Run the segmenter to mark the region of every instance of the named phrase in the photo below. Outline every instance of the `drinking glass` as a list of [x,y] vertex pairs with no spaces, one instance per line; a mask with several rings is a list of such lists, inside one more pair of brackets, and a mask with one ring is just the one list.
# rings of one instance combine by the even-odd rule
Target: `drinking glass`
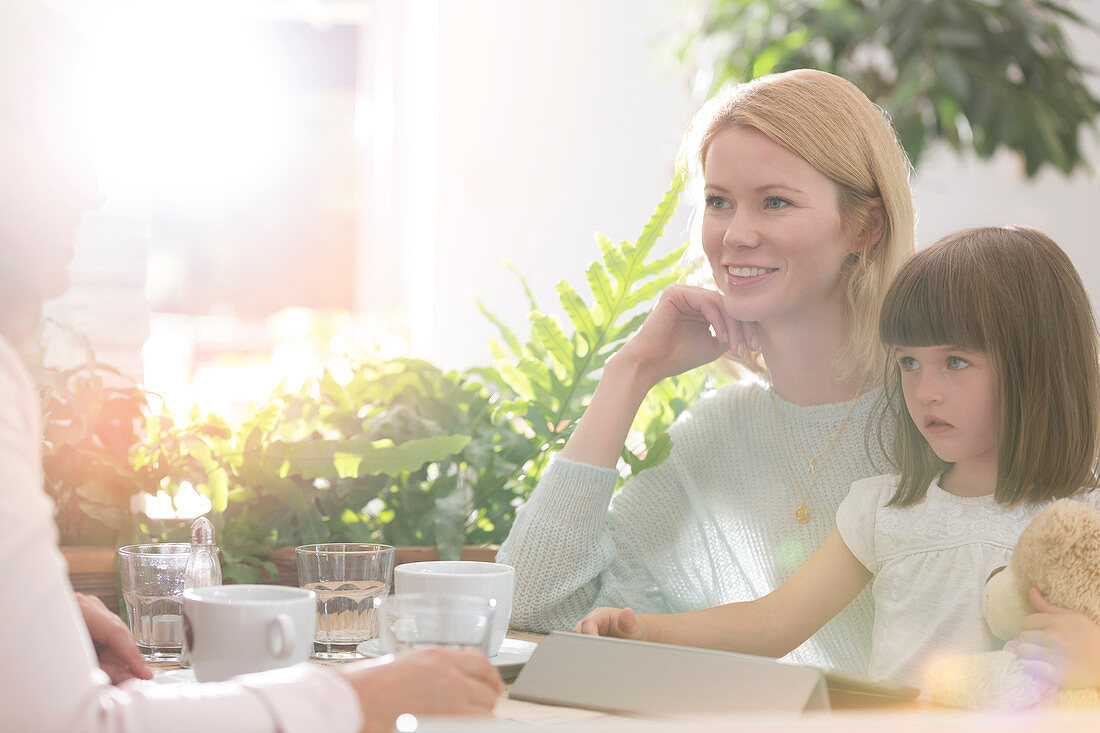
[[439,647],[487,654],[496,601],[470,596],[443,594],[404,594],[378,599],[382,646],[388,652],[398,654],[421,647]]
[[123,546],[119,550],[121,587],[130,630],[143,657],[150,661],[178,660],[183,638],[182,597],[187,563],[190,556],[190,545],[186,543],[160,543]]
[[498,563],[465,561],[428,561],[398,565],[394,571],[394,592],[399,595],[414,593],[430,593],[472,596],[496,602],[494,619],[487,654],[492,657],[498,654],[506,636],[511,614],[515,572],[512,567]]
[[378,637],[378,628],[374,600],[389,594],[394,562],[394,548],[388,545],[351,543],[329,543],[296,547],[299,586],[314,591],[317,597],[317,618],[313,657],[327,659],[357,659],[363,656],[356,649],[360,643]]

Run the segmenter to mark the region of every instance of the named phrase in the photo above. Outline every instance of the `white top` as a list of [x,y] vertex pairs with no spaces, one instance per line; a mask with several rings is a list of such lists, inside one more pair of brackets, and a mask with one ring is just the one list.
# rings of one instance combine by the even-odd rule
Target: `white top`
[[305,664],[221,683],[162,686],[129,683],[121,688],[110,685],[107,675],[98,668],[93,646],[76,605],[62,555],[58,550],[52,503],[42,489],[41,436],[38,401],[31,378],[11,346],[0,337],[0,729],[37,732],[150,731],[161,733],[232,730],[238,733],[351,732],[360,729],[361,715],[356,696],[349,684],[331,671]]
[[[1008,507],[995,503],[993,496],[961,497],[946,492],[934,480],[923,500],[909,507],[885,506],[896,490],[899,476],[879,476],[856,482],[837,512],[837,526],[844,541],[857,559],[875,575],[872,584],[875,612],[870,671],[871,677],[922,686],[926,668],[941,655],[982,653],[1000,647],[983,620],[982,601],[985,582],[995,569],[1007,565],[1020,534],[1049,501]],[[1100,509],[1100,490],[1080,493],[1077,498]]]
[[[791,471],[806,479],[806,464],[790,439],[809,457],[829,444],[849,409],[850,402],[803,407],[775,398],[790,438],[779,428],[767,388],[755,380],[728,385],[691,407],[672,427],[673,450],[667,461],[632,478],[612,500],[618,472],[554,457],[523,509],[496,559],[517,568],[512,626],[544,632],[571,627],[595,606],[630,606],[641,612],[665,613],[686,611],[759,598],[774,590],[814,554],[834,525],[835,511],[853,481],[882,473],[889,466],[869,432],[876,423],[879,389],[860,396],[830,456],[819,464],[818,481],[807,501],[811,521],[800,525],[793,516],[801,500],[792,485]],[[867,591],[787,659],[796,662],[866,674],[873,605]]]

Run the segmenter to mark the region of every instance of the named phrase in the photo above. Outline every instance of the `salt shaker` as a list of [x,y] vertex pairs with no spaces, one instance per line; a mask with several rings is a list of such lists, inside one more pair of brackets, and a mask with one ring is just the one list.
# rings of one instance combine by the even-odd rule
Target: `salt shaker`
[[[213,524],[205,517],[199,517],[192,523],[190,531],[190,555],[185,569],[184,590],[212,586],[222,585],[222,578],[217,548],[215,542],[215,532]],[[190,666],[187,636],[185,632],[179,659],[180,665],[185,668]]]
[[205,517],[199,517],[192,523],[190,531],[190,555],[185,572],[184,589],[212,586],[217,586],[222,584],[221,572],[215,540],[215,532],[213,524]]

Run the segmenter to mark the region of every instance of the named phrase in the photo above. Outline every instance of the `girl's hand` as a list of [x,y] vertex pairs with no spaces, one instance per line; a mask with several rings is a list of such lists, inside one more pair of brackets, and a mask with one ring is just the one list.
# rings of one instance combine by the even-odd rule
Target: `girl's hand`
[[1033,588],[1028,596],[1038,612],[1024,618],[1021,631],[1014,646],[1008,645],[1023,662],[1026,669],[1035,676],[1067,689],[1100,688],[1100,627],[1083,614],[1049,604],[1037,589]]
[[624,345],[617,356],[632,359],[654,384],[662,379],[711,362],[728,352],[741,357],[756,347],[756,333],[754,324],[734,320],[726,313],[720,292],[679,284],[673,284],[665,290],[639,330]]
[[600,607],[591,612],[574,627],[573,632],[599,636],[606,636],[638,640],[647,640],[642,619],[629,608],[620,609],[604,607]]

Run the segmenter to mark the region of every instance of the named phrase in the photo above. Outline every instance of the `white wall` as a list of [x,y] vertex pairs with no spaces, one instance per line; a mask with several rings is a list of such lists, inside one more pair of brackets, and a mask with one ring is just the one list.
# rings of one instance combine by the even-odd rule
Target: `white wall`
[[[415,352],[448,368],[487,363],[491,326],[476,310],[477,297],[515,328],[525,330],[526,301],[519,284],[500,264],[506,258],[527,276],[544,310],[558,312],[554,284],[563,277],[581,287],[585,266],[598,255],[592,235],[601,230],[615,240],[635,238],[667,187],[680,137],[694,109],[678,71],[660,48],[682,21],[682,3],[657,0],[373,0],[373,33],[381,34],[386,63],[370,67],[388,76],[368,82],[362,135],[384,141],[365,165],[382,165],[369,178],[363,245],[375,266],[359,273],[361,304],[376,309],[394,306],[412,323]],[[927,156],[914,182],[920,214],[918,236],[922,245],[961,227],[999,223],[1027,223],[1048,231],[1074,258],[1095,301],[1100,303],[1100,258],[1094,218],[1100,207],[1100,177],[1082,173],[1069,180],[1049,171],[1029,183],[1011,155],[985,163],[937,151]],[[140,294],[147,233],[141,217],[128,210],[116,215],[111,207],[92,218],[83,238],[74,291],[53,313],[92,332],[104,358],[136,372],[136,355],[147,329],[147,308]],[[1100,69],[1100,38],[1077,32],[1081,61]],[[680,213],[657,248],[666,252],[686,240],[686,215]],[[1087,2],[1079,10],[1100,24],[1100,3]],[[1093,137],[1086,148],[1100,168],[1100,146]],[[94,293],[81,284],[95,279]]]
[[[420,227],[418,237],[434,239],[434,261],[408,263],[431,302],[431,332],[421,345],[420,354],[451,368],[486,362],[491,328],[477,312],[473,299],[480,298],[515,328],[524,328],[525,302],[520,286],[498,264],[505,257],[528,277],[543,307],[557,306],[553,285],[563,277],[582,285],[585,266],[597,253],[592,236],[597,229],[617,240],[635,238],[664,191],[681,134],[693,110],[675,68],[664,65],[658,47],[681,20],[682,5],[658,0],[526,0],[470,0],[425,4],[438,7],[435,83],[438,87],[434,167],[418,169],[425,194],[417,201],[432,208],[418,222],[429,222],[434,235]],[[1080,269],[1095,302],[1100,303],[1100,258],[1095,217],[1100,210],[1100,178],[1082,173],[1069,180],[1050,172],[1026,182],[1014,157],[1005,154],[991,162],[958,159],[943,151],[932,151],[915,178],[921,245],[959,228],[988,224],[1023,223],[1043,228],[1068,250]],[[1083,62],[1100,67],[1100,39],[1077,33]],[[684,219],[680,216],[659,247],[668,251],[686,238]],[[1081,10],[1100,23],[1100,3],[1081,3]],[[1094,138],[1087,149],[1100,168],[1100,152]],[[401,195],[418,195],[416,175]]]
[[[1095,308],[1100,308],[1100,229],[1097,225],[1100,212],[1100,133],[1087,133],[1082,147],[1096,172],[1079,172],[1070,179],[1052,170],[1045,170],[1032,181],[1024,177],[1021,163],[1015,156],[1003,153],[988,161],[980,161],[971,156],[960,159],[943,149],[924,160],[917,173],[914,190],[919,212],[918,244],[926,245],[947,234],[962,228],[987,225],[1024,224],[1039,228],[1048,234],[1070,254],[1088,289]],[[1100,69],[1100,36],[1075,30],[1070,35],[1082,64]],[[1100,2],[1078,2],[1078,10],[1094,24],[1100,25]],[[1100,78],[1093,78],[1091,85],[1094,95],[1100,96]]]
[[[677,19],[679,5],[661,0],[527,0],[477,0],[439,3],[438,42],[438,130],[434,176],[426,185],[435,187],[435,250],[432,271],[432,334],[424,355],[450,367],[489,362],[488,338],[496,332],[476,310],[477,297],[516,329],[526,329],[526,301],[517,279],[500,265],[505,258],[528,278],[543,309],[558,312],[554,283],[565,278],[582,287],[587,263],[598,255],[593,233],[602,231],[615,240],[635,239],[667,188],[682,131],[690,117],[691,105],[673,67],[663,67],[657,48]],[[685,218],[679,218],[659,247],[666,252],[685,240]]]

